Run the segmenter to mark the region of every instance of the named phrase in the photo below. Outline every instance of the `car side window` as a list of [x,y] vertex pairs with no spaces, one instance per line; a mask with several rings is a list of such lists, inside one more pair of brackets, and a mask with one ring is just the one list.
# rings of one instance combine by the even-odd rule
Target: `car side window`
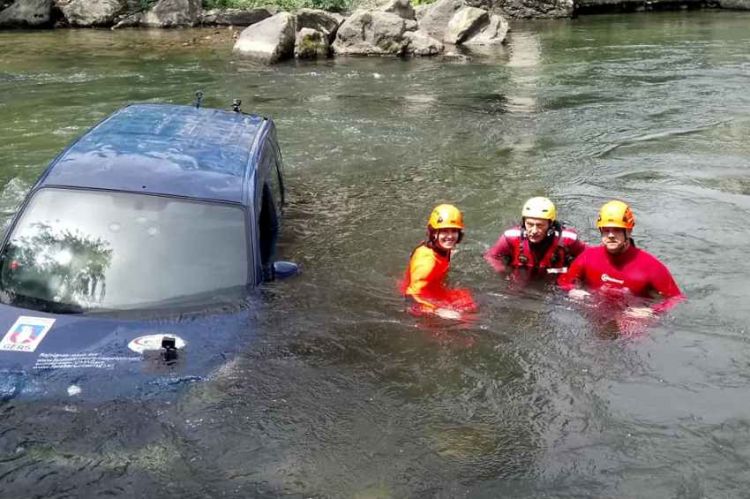
[[281,167],[282,163],[280,151],[275,141],[269,140],[266,144],[268,154],[271,161],[271,167],[268,181],[270,186],[277,209],[280,211],[285,202],[285,196],[284,187],[281,174]]

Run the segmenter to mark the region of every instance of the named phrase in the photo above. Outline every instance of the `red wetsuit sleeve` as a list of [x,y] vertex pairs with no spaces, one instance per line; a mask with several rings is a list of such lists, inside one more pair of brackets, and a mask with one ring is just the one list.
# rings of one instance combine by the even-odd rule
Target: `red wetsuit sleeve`
[[484,255],[484,259],[498,272],[503,272],[508,269],[510,260],[512,259],[512,248],[506,236],[503,233],[497,241]]
[[561,274],[558,278],[558,284],[561,289],[568,291],[574,289],[584,273],[586,261],[585,253],[580,253],[573,261],[569,267],[567,272]]
[[686,298],[679,288],[666,266],[657,260],[655,260],[651,274],[653,279],[652,286],[665,300],[652,307],[655,312],[665,312],[672,308]]

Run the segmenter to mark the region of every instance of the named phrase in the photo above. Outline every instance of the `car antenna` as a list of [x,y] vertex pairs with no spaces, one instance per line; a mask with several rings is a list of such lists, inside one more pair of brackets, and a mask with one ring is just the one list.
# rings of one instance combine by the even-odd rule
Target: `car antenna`
[[234,98],[232,102],[232,109],[234,112],[241,113],[241,108],[240,108],[242,100]]
[[204,94],[202,90],[199,90],[195,92],[195,100],[194,105],[196,109],[200,108],[202,103],[203,96]]

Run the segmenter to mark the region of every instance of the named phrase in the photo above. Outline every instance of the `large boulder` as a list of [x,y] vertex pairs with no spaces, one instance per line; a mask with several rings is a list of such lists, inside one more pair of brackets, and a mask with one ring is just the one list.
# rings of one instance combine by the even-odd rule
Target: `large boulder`
[[489,15],[489,22],[462,42],[463,45],[497,45],[505,42],[509,28],[508,22],[502,17],[498,15]]
[[483,27],[489,23],[489,15],[487,11],[479,8],[466,6],[457,11],[448,23],[444,35],[443,39],[446,43],[457,44],[462,42],[479,31]]
[[53,0],[17,0],[0,13],[0,27],[40,27],[51,26],[54,21],[52,13],[53,7]]
[[139,20],[139,25],[147,27],[155,27],[164,28],[190,26],[197,24],[202,7],[202,0],[159,0],[154,7],[142,14]]
[[110,26],[114,23],[115,19],[127,6],[120,0],[57,0],[56,5],[63,15],[67,24],[80,27]]
[[339,14],[316,9],[303,8],[296,11],[296,20],[297,31],[306,28],[318,31],[326,35],[329,43],[333,42],[339,27],[344,21],[344,17]]
[[415,10],[411,4],[410,0],[389,0],[381,6],[379,10],[386,12],[395,14],[404,19],[411,20],[416,20]]
[[419,24],[420,30],[422,30],[437,40],[443,40],[448,24],[457,12],[466,6],[463,0],[440,0],[418,13]]
[[233,47],[233,53],[252,58],[266,63],[271,64],[292,56],[295,44],[296,20],[294,16],[286,12],[282,12],[244,29]]
[[407,31],[415,31],[417,26],[415,21],[408,21],[395,14],[378,11],[357,10],[339,27],[333,46],[335,53],[346,55],[403,55],[410,40],[404,36]]
[[404,33],[404,37],[408,40],[409,44],[406,48],[406,53],[410,55],[419,56],[431,56],[439,54],[444,51],[444,44],[420,30],[415,31],[408,31]]
[[330,53],[330,45],[328,35],[318,30],[307,28],[303,28],[297,32],[295,41],[294,52],[295,57],[301,59],[314,59],[320,57],[327,57]]
[[263,8],[240,9],[214,9],[203,12],[200,16],[199,22],[203,25],[214,26],[249,26],[261,21],[277,13],[276,8],[262,7]]

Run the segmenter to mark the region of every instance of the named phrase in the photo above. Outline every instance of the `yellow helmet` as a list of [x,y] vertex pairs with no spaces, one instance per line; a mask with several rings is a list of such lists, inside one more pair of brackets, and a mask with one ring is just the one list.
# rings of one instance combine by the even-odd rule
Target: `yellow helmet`
[[556,209],[552,201],[545,197],[535,197],[527,200],[522,209],[522,218],[532,218],[545,219],[553,222],[556,218]]
[[434,208],[430,216],[428,223],[428,228],[435,230],[452,228],[455,229],[463,230],[464,228],[463,216],[460,210],[454,206],[449,204],[441,204]]
[[634,228],[635,222],[635,218],[631,209],[626,203],[618,200],[614,200],[606,203],[600,208],[597,224],[597,228],[610,227],[624,228],[629,230]]

